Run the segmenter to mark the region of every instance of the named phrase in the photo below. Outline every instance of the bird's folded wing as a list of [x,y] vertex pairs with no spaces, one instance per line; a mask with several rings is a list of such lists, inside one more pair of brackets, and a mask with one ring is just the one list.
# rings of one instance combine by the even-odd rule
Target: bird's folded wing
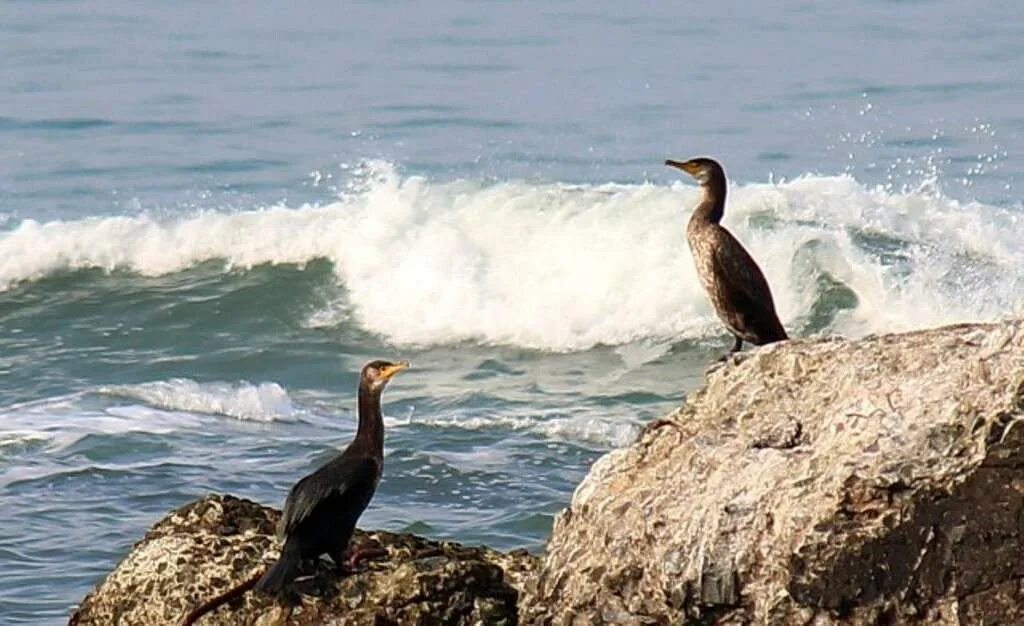
[[376,462],[371,458],[346,458],[342,457],[334,460],[301,480],[293,486],[287,498],[283,515],[278,528],[278,535],[285,536],[291,534],[299,525],[311,515],[318,504],[337,497],[344,497],[349,490],[371,486],[375,478]]
[[770,289],[762,272],[754,260],[738,241],[724,229],[720,234],[720,239],[715,247],[714,262],[716,274],[726,287],[726,297],[735,305],[746,307],[760,311],[764,314],[774,315],[774,306]]

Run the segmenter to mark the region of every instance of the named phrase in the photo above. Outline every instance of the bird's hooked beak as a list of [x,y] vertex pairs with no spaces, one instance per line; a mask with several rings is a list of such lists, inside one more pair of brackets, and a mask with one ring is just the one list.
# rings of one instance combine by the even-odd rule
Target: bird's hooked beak
[[665,165],[679,169],[684,171],[691,175],[695,175],[699,168],[690,161],[683,162],[670,159],[666,159]]
[[400,372],[410,367],[410,363],[407,361],[401,361],[384,368],[380,371],[379,378],[380,382],[387,382],[394,376]]

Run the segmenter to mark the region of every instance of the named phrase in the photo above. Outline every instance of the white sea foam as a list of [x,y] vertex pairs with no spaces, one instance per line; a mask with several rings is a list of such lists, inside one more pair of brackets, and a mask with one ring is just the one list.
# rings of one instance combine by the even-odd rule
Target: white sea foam
[[6,449],[20,448],[38,443],[44,443],[48,441],[48,437],[44,434],[38,431],[24,430],[10,430],[0,432],[0,455]]
[[[294,407],[285,389],[275,383],[200,383],[187,379],[171,379],[148,383],[102,387],[89,392],[82,392],[13,405],[0,409],[0,452],[37,444],[56,449],[64,448],[91,434],[111,435],[138,432],[168,434],[183,430],[193,431],[202,427],[206,415],[223,415],[243,420],[274,421],[294,419],[302,410]],[[108,397],[101,403],[94,402],[98,396]]]
[[89,405],[86,393],[75,393],[7,406],[0,410],[0,440],[9,451],[37,444],[49,449],[63,449],[89,435],[100,434],[108,435],[135,432],[166,434],[181,428],[194,428],[197,424],[190,424],[186,416],[179,415],[171,416],[163,412],[147,410],[139,414],[130,414],[119,411],[122,407],[98,407]]
[[151,406],[170,411],[222,415],[244,420],[261,421],[271,421],[294,418],[296,411],[285,389],[276,383],[266,382],[257,385],[245,382],[231,384],[222,382],[200,383],[193,380],[180,378],[141,384],[112,386],[101,388],[100,393],[137,400]]
[[553,440],[592,444],[602,447],[620,447],[632,442],[639,431],[640,425],[627,420],[597,416],[591,413],[584,413],[568,416],[560,414],[517,414],[507,411],[482,414],[477,410],[467,414],[460,412],[434,415],[429,417],[385,418],[385,425],[389,428],[401,428],[415,423],[433,428],[478,431],[500,430],[527,433]]
[[[684,226],[698,190],[690,185],[582,185],[454,182],[434,184],[420,177],[400,177],[389,164],[376,163],[361,188],[328,205],[231,213],[209,212],[165,221],[149,216],[92,218],[41,224],[27,219],[0,236],[0,285],[7,286],[67,268],[123,269],[150,276],[174,272],[205,261],[222,259],[229,268],[329,258],[346,293],[346,308],[333,303],[306,322],[319,327],[350,319],[396,343],[437,344],[469,340],[553,350],[583,349],[594,345],[705,336],[721,332],[698,283],[684,238]],[[724,223],[752,250],[771,282],[781,316],[791,326],[809,318],[821,293],[815,283],[824,274],[856,295],[856,306],[833,319],[826,330],[850,335],[912,328],[955,321],[992,319],[1015,312],[1024,300],[1024,214],[977,203],[960,203],[929,190],[900,193],[865,187],[849,177],[809,176],[785,183],[739,185],[732,189]]]

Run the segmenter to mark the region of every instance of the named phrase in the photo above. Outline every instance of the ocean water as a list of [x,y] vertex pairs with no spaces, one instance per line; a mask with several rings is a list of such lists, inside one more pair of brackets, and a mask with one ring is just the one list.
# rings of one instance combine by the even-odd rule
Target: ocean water
[[0,3],[0,624],[62,623],[73,606],[165,512],[209,491],[226,491],[280,507],[288,487],[352,437],[357,371],[370,358],[408,358],[414,365],[386,390],[386,475],[361,525],[510,548],[541,549],[556,514],[598,455],[630,442],[644,423],[677,406],[703,379],[704,368],[731,345],[699,289],[683,232],[698,189],[661,161],[707,154],[722,160],[732,180],[725,222],[761,263],[792,336],[861,335],[965,321],[997,319],[1024,312],[1024,80],[1024,9],[1011,2],[875,1],[837,6],[807,2],[673,4],[659,3],[314,2],[299,7],[246,3],[92,3],[61,1]]

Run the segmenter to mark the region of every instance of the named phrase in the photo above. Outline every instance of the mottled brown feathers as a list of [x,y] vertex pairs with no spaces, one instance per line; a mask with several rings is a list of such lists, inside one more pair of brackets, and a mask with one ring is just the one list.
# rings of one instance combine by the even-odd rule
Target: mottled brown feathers
[[724,171],[718,163],[707,157],[683,162],[668,161],[668,164],[689,173],[701,183],[702,197],[692,215],[687,228],[687,238],[700,279],[718,316],[737,340],[733,350],[738,350],[744,341],[759,345],[787,339],[787,334],[777,315],[769,286],[760,268],[748,252],[719,222],[723,215],[727,187]]

